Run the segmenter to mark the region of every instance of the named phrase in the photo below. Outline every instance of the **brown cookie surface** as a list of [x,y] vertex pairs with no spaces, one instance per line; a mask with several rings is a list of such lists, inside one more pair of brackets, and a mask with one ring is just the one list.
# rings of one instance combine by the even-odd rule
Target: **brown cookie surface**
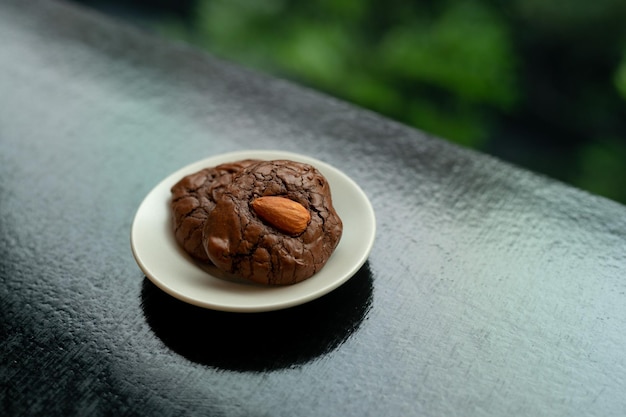
[[210,262],[202,242],[203,227],[209,213],[215,206],[214,192],[231,182],[232,175],[259,161],[249,159],[230,163],[221,164],[215,167],[206,168],[184,177],[171,188],[171,207],[175,239],[184,250],[195,259],[205,262]]
[[[325,265],[339,242],[342,232],[342,223],[333,206],[328,182],[316,168],[307,164],[284,160],[258,162],[232,176],[230,184],[224,186],[215,197],[215,206],[208,215],[204,227],[204,240],[206,253],[211,261],[221,270],[258,283],[283,285],[297,283],[312,276]],[[298,203],[308,210],[311,218],[305,230],[295,236],[281,231],[259,217],[252,208],[252,201],[263,196],[276,196],[290,199]]]

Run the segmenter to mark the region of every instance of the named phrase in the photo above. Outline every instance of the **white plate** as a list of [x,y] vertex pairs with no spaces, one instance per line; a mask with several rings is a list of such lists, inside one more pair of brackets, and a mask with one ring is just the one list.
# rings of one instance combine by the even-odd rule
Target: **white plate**
[[[301,155],[282,151],[241,151],[214,156],[191,164],[173,173],[156,186],[146,197],[139,207],[131,228],[131,247],[138,265],[149,279],[162,290],[181,300],[200,307],[233,312],[258,312],[282,309],[308,302],[332,291],[353,276],[365,262],[373,245],[376,225],[373,209],[366,195],[354,181],[337,169],[321,161]],[[309,279],[290,286],[265,286],[232,281],[219,277],[219,273],[211,273],[189,257],[178,245],[174,239],[170,217],[170,188],[184,176],[206,167],[248,158],[268,160],[277,159],[287,159],[312,164],[327,178],[331,188],[333,203],[344,224],[343,235],[337,248],[323,269]]]

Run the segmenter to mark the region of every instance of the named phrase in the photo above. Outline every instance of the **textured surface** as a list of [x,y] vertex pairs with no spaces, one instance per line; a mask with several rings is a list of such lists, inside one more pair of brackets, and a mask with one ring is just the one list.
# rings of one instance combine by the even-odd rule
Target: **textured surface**
[[[4,1],[0,1],[0,387],[0,415],[195,415],[316,416],[411,415],[517,416],[624,415],[626,400],[626,208],[460,148],[318,94],[234,67],[182,46],[170,45],[96,16],[50,1]],[[150,189],[169,173],[202,157],[245,148],[277,148],[310,155],[343,169],[369,194],[378,218],[377,241],[366,266],[340,289],[312,303],[284,312],[238,315],[201,310],[171,299],[148,282],[134,262],[129,246],[129,229],[137,206]]]

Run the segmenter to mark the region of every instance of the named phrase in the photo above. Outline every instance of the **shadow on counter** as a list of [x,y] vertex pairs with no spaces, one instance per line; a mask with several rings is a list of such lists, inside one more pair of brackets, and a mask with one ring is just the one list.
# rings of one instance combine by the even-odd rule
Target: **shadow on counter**
[[343,343],[357,330],[371,307],[373,296],[373,278],[367,262],[350,280],[329,294],[303,305],[283,310],[260,313],[231,313],[209,310],[187,304],[163,292],[145,277],[141,294],[142,306],[147,322],[158,337],[172,350],[194,362],[229,370],[258,372],[288,368],[303,364],[332,351]]

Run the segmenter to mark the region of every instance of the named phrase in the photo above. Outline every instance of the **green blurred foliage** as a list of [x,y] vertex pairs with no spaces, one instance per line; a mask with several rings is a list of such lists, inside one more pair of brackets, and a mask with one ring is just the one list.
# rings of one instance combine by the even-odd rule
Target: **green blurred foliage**
[[626,144],[618,138],[610,138],[606,139],[590,142],[583,147],[579,155],[580,163],[580,174],[577,183],[578,186],[591,192],[619,201],[623,199],[624,195],[624,189],[626,185]]
[[387,67],[393,76],[418,83],[426,83],[440,88],[464,101],[489,104],[499,107],[510,107],[514,102],[517,91],[516,86],[513,48],[505,26],[500,18],[491,9],[477,3],[473,4],[459,2],[452,4],[437,16],[421,22],[414,21],[410,24],[390,28],[378,50],[383,66]]
[[623,28],[626,9],[626,3],[622,0],[569,0],[565,2],[559,2],[540,0],[517,0],[512,2],[512,7],[517,15],[532,25],[534,31],[539,31],[563,38],[569,38],[586,39],[600,37],[610,39],[615,33]]
[[374,6],[368,2],[351,0],[318,2],[313,5],[304,5],[275,0],[261,2],[249,1],[204,0],[197,3],[196,24],[191,29],[173,21],[161,28],[164,32],[202,46],[221,56],[301,82],[443,137],[477,148],[488,138],[488,112],[495,110],[507,110],[514,106],[518,93],[515,69],[515,56],[507,27],[492,6],[479,3],[452,2],[446,7],[436,8],[426,5],[408,5],[404,3]]
[[620,95],[626,100],[626,47],[622,59],[620,63],[615,72],[614,80],[615,86]]
[[[315,2],[298,2],[286,0],[196,0],[191,21],[173,17],[160,20],[156,26],[162,33],[197,45],[227,59],[310,86],[460,144],[484,151],[616,200],[626,203],[626,6],[624,0],[569,0],[566,4],[534,0],[454,0],[407,2],[403,0],[380,2],[352,0],[322,0]],[[543,153],[541,157],[533,157],[535,151]]]

